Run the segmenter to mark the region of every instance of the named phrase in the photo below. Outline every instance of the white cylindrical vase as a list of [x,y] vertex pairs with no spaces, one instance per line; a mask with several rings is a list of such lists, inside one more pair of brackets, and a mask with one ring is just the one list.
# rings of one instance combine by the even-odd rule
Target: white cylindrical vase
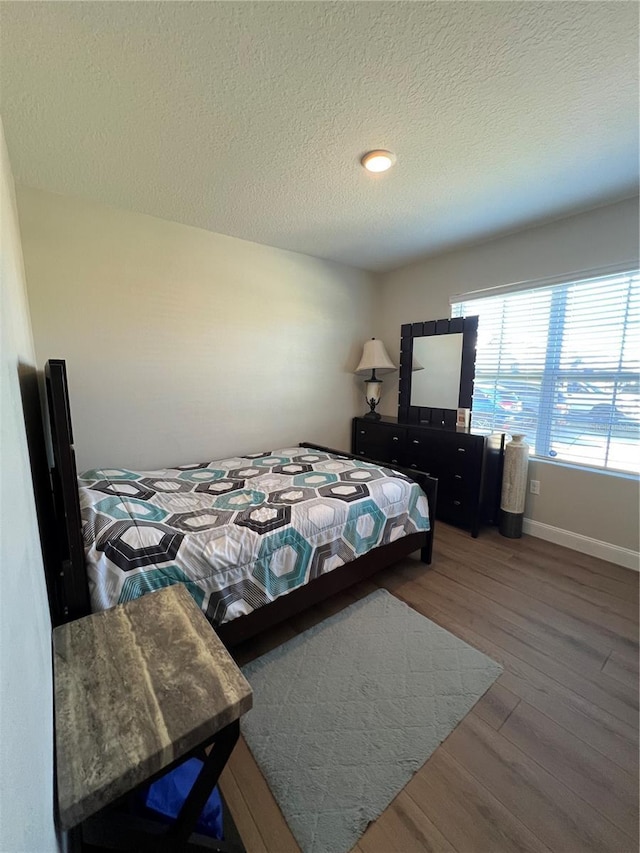
[[501,496],[499,530],[502,535],[509,538],[520,538],[522,534],[522,528],[526,494],[529,452],[529,446],[524,440],[525,436],[521,434],[514,434],[511,441],[505,446],[503,476]]

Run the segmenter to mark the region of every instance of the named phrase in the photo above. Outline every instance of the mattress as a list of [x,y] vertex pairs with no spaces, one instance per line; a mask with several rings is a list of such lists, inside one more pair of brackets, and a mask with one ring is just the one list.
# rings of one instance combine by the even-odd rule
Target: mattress
[[141,473],[125,469],[98,469],[85,472],[79,477],[79,493],[87,570],[93,611],[103,610],[173,583],[183,583],[214,626],[246,614],[377,547],[413,533],[430,530],[427,498],[417,483],[389,468],[333,454],[296,447]]

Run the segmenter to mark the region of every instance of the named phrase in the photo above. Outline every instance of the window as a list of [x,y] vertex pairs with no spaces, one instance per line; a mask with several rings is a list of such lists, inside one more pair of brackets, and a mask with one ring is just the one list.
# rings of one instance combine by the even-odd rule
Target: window
[[640,274],[638,269],[574,281],[469,294],[452,299],[452,316],[479,316],[478,341],[472,413],[472,427],[525,434],[534,455],[566,462],[628,472],[640,472]]

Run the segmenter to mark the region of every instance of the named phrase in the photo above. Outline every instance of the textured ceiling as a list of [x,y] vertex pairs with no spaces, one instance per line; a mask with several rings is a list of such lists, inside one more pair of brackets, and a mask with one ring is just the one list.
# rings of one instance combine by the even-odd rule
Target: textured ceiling
[[[16,181],[30,186],[83,197],[215,231],[372,269],[388,269],[419,256],[631,195],[638,181],[638,5],[634,2],[510,2],[85,2],[1,2],[0,77],[3,119]],[[358,164],[362,152],[381,146],[397,152],[398,164],[386,175],[370,176]]]

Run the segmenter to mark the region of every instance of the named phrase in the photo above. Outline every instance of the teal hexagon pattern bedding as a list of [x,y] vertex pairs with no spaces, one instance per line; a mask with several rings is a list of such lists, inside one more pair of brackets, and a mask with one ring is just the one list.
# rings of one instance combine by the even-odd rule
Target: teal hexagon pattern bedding
[[87,570],[93,611],[102,610],[173,583],[182,582],[214,625],[222,624],[255,609],[381,545],[415,532],[429,531],[428,500],[418,485],[397,471],[351,458],[297,447],[148,472],[120,469],[88,470],[78,478]]

